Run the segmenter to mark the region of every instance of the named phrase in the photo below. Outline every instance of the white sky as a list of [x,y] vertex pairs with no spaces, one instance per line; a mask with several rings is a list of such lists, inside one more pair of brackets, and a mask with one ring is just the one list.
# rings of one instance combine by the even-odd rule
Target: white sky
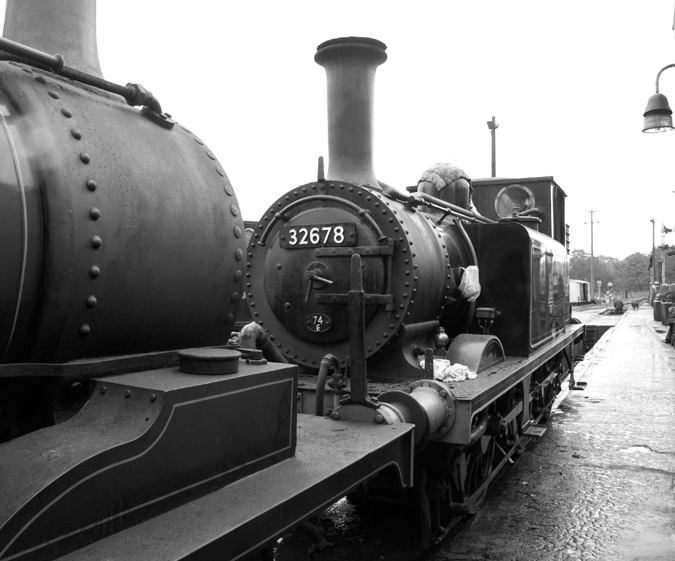
[[[651,217],[656,219],[658,245],[661,223],[675,227],[675,134],[641,134],[642,116],[659,68],[674,62],[673,0],[459,1],[343,0],[339,2],[285,0],[223,2],[200,0],[177,2],[142,0],[100,0],[98,4],[98,49],[104,76],[115,83],[139,82],[156,95],[164,110],[201,137],[218,157],[235,188],[245,219],[257,220],[273,200],[295,186],[315,180],[318,156],[327,154],[325,71],[313,62],[316,45],[328,39],[350,35],[375,37],[387,44],[389,60],[378,69],[375,106],[375,169],[378,179],[399,187],[414,184],[427,165],[453,157],[474,178],[490,176],[491,142],[486,120],[497,118],[497,176],[515,177],[552,175],[567,194],[567,220],[571,227],[571,247],[590,250],[589,210],[597,210],[593,252],[620,258],[636,251],[650,252],[652,241]],[[675,67],[661,75],[660,89],[675,105]],[[675,244],[675,234],[669,234],[664,241]]]

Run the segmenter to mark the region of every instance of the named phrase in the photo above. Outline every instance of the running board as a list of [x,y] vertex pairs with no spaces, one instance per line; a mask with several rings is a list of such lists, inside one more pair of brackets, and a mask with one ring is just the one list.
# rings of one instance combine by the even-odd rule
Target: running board
[[537,437],[542,437],[545,433],[548,427],[544,425],[539,425],[531,424],[523,433],[524,436]]
[[585,390],[587,386],[587,382],[577,382],[573,387],[572,385],[571,390],[576,390],[581,391]]

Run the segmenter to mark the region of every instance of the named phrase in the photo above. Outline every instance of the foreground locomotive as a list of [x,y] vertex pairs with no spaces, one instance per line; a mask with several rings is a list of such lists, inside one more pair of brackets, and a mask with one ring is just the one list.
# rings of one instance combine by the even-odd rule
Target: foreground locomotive
[[[417,487],[426,544],[441,539],[451,512],[475,510],[494,474],[518,451],[521,440],[549,410],[553,398],[573,366],[574,347],[582,332],[568,323],[566,253],[562,244],[517,222],[528,217],[495,223],[467,209],[424,194],[403,193],[377,183],[372,166],[372,92],[375,68],[386,59],[385,45],[372,39],[345,38],[321,44],[315,59],[327,69],[329,89],[330,172],[280,198],[253,230],[244,270],[244,231],[232,189],[215,157],[194,134],[174,122],[141,87],[118,87],[90,77],[100,73],[92,59],[73,59],[91,75],[74,72],[64,79],[63,59],[40,55],[49,67],[27,61],[28,50],[13,63],[3,62],[2,155],[13,172],[4,191],[3,223],[15,243],[3,273],[2,414],[11,439],[0,447],[0,559],[130,559],[239,559],[254,554],[348,493],[369,497]],[[243,290],[256,324],[245,328],[240,339],[257,341],[236,350],[226,347]],[[8,20],[31,29],[45,17],[38,1],[8,2]],[[91,380],[87,403],[74,417],[50,427],[71,392]],[[435,372],[439,359],[466,366],[476,378],[454,383]],[[459,285],[478,266],[482,291],[477,301]],[[39,36],[13,36],[6,23],[5,34],[50,51]],[[36,134],[50,149],[34,151]],[[141,111],[127,106],[140,98],[146,105]],[[90,21],[89,1],[78,3]],[[49,15],[54,27],[62,10]]]

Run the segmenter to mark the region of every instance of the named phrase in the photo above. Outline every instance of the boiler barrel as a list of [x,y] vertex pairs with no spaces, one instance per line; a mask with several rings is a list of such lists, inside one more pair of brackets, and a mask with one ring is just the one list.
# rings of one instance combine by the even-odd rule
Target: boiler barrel
[[245,236],[237,200],[223,168],[201,139],[180,124],[167,130],[125,104],[123,99],[23,65],[0,62],[0,329],[0,362],[60,362],[81,358],[223,344],[233,327],[241,292],[245,254]]

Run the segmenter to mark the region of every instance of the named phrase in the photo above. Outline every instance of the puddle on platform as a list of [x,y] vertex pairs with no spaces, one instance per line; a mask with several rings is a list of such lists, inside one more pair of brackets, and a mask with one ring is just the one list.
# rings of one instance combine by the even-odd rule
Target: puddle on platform
[[638,446],[634,446],[627,448],[618,450],[620,451],[618,452],[628,453],[626,454],[647,453],[653,453],[653,452],[649,447],[642,445]]

